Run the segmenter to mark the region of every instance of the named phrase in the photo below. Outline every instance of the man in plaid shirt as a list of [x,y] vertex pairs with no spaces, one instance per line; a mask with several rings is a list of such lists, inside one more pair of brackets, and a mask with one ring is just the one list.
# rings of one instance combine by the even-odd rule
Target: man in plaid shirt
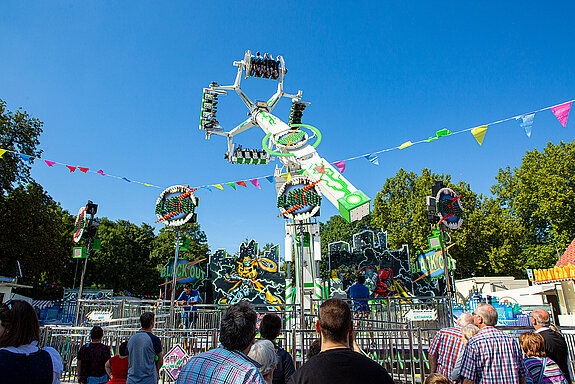
[[189,384],[193,383],[212,384],[242,384],[247,383],[266,384],[258,368],[262,366],[247,356],[255,340],[257,315],[249,303],[242,301],[227,308],[222,317],[220,331],[220,340],[221,346],[212,350],[195,355],[188,362],[181,371],[177,379],[177,384]]
[[429,350],[429,358],[431,373],[439,373],[444,375],[450,377],[456,361],[464,346],[462,337],[461,328],[466,325],[473,324],[473,317],[471,313],[465,312],[459,317],[455,327],[444,328],[439,331],[431,343]]
[[522,356],[522,351],[516,339],[509,335],[495,328],[498,319],[497,310],[491,305],[482,302],[475,310],[474,315],[475,324],[480,328],[479,333],[471,338],[464,349],[460,372],[460,375],[464,377],[464,384],[526,384],[526,372]]

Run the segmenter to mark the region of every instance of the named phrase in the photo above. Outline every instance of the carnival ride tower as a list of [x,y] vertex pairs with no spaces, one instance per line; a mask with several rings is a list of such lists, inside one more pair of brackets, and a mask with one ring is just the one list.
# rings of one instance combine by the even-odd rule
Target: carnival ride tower
[[[234,85],[222,86],[215,83],[204,89],[200,122],[200,129],[205,130],[207,140],[212,135],[227,137],[227,151],[224,157],[232,164],[266,164],[275,158],[282,164],[275,169],[274,176],[278,198],[277,205],[281,212],[278,216],[285,218],[285,262],[295,262],[295,274],[291,283],[288,275],[286,304],[295,304],[302,308],[301,322],[303,326],[303,310],[311,310],[313,298],[324,298],[319,276],[319,262],[321,258],[321,246],[319,224],[315,218],[318,214],[323,195],[338,208],[340,214],[349,222],[359,220],[370,213],[370,199],[342,176],[339,170],[319,155],[316,150],[321,141],[321,132],[315,127],[301,123],[302,115],[308,103],[301,100],[302,92],[288,94],[283,91],[283,81],[287,71],[284,60],[281,56],[274,58],[267,53],[263,56],[246,51],[243,60],[233,62],[234,66],[238,67]],[[217,120],[218,97],[228,91],[235,91],[249,110],[249,117],[230,131],[225,131]],[[277,92],[267,101],[253,102],[239,87],[244,70],[246,78],[253,77],[278,81]],[[235,136],[255,126],[261,127],[265,134],[262,143],[262,149],[246,149],[233,143]],[[287,124],[271,113],[282,97],[290,98],[292,102],[289,119]]]

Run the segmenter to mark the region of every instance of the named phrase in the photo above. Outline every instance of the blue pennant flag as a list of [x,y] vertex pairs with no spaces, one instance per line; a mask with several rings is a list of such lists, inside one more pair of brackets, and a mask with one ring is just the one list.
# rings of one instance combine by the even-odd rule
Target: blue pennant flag
[[368,160],[373,164],[375,165],[379,165],[379,163],[378,156],[373,154],[369,154],[365,156],[364,157]]
[[532,130],[532,125],[533,127],[535,113],[531,113],[531,114],[524,115],[519,117],[516,117],[517,120],[521,119],[520,124],[521,127],[524,128],[526,135],[530,138]]
[[19,154],[20,158],[24,161],[32,162],[32,156],[27,155],[23,154]]
[[210,187],[206,186],[203,186],[199,188],[206,189],[211,192],[212,192],[212,189]]
[[122,179],[128,182],[130,182],[132,181],[126,178],[127,177],[122,177]]
[[274,176],[269,176],[265,177],[268,182],[273,183],[274,183]]

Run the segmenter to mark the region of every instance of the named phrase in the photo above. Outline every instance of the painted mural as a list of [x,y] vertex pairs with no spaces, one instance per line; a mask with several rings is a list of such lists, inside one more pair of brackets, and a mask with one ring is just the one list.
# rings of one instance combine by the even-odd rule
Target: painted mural
[[214,291],[214,302],[222,304],[233,304],[245,299],[258,306],[267,306],[268,310],[282,310],[277,304],[284,304],[285,282],[284,273],[279,270],[280,261],[278,244],[261,255],[258,251],[258,244],[252,239],[250,243],[241,243],[238,255],[230,255],[224,250],[220,249],[210,256],[209,269]]
[[363,231],[353,236],[353,248],[346,242],[335,242],[328,245],[329,262],[331,270],[330,283],[331,296],[347,296],[348,289],[355,281],[359,273],[366,277],[365,285],[369,287],[374,297],[417,296],[430,296],[439,295],[439,288],[437,280],[427,279],[417,279],[421,274],[415,275],[411,271],[408,246],[404,245],[401,250],[390,250],[387,246],[387,233],[381,232],[375,234],[371,231]]

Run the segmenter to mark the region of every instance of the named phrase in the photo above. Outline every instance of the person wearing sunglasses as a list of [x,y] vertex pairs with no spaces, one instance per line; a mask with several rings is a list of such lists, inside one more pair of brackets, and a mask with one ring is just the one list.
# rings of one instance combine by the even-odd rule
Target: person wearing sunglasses
[[0,306],[0,381],[5,384],[60,384],[59,377],[63,370],[63,366],[61,357],[56,350],[50,347],[39,348],[38,343],[40,339],[40,327],[36,313],[31,305],[25,301],[19,300],[12,300]]

